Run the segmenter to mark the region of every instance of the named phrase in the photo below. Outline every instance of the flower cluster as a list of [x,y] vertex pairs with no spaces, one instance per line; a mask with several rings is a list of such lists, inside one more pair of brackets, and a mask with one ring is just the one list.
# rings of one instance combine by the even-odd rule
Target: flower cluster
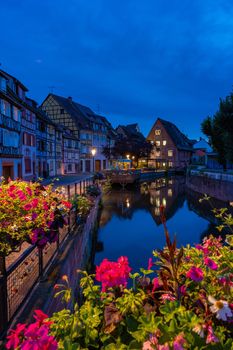
[[15,330],[11,330],[7,338],[8,340],[6,344],[6,349],[10,350],[13,349],[32,350],[30,349],[37,350],[57,350],[58,346],[57,342],[53,336],[49,334],[50,329],[51,321],[48,321],[48,316],[39,310],[35,310],[34,313],[35,322],[29,325],[23,324],[18,324]]
[[129,266],[128,259],[127,257],[122,256],[116,261],[118,262],[112,262],[107,259],[104,259],[100,265],[96,267],[96,280],[102,283],[102,291],[107,291],[108,288],[117,287],[121,286],[126,287],[127,285],[127,280],[128,280],[131,269]]
[[0,189],[0,234],[1,238],[0,243],[0,254],[5,255],[9,254],[12,250],[24,241],[28,241],[41,247],[45,246],[47,242],[52,242],[57,240],[57,236],[58,228],[63,226],[65,222],[64,217],[70,209],[71,204],[64,200],[63,192],[62,194],[59,189],[54,190],[52,185],[47,186],[43,186],[39,183],[33,183],[22,181],[10,181],[7,183],[2,183]]

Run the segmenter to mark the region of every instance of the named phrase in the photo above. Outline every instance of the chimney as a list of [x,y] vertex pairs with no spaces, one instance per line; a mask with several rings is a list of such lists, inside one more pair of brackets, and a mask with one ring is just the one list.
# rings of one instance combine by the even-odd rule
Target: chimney
[[71,103],[72,101],[72,97],[70,96],[69,95],[68,99]]

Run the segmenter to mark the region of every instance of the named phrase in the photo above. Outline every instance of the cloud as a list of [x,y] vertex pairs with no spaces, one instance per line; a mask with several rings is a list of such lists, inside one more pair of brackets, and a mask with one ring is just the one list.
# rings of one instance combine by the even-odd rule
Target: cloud
[[[233,49],[232,45],[233,27],[233,9],[230,1],[226,1],[198,0],[191,2],[187,0],[180,1],[148,0],[144,2],[137,0],[118,1],[100,0],[87,1],[83,0],[59,0],[37,1],[25,0],[17,1],[11,0],[1,3],[2,19],[2,28],[7,28],[7,32],[0,39],[0,44],[3,54],[1,60],[8,68],[10,73],[14,74],[29,86],[31,96],[42,102],[48,92],[48,86],[57,86],[56,93],[66,96],[72,95],[75,99],[94,108],[100,103],[103,112],[107,114],[113,122],[139,122],[146,134],[158,115],[174,122],[192,137],[199,137],[201,120],[207,115],[214,113],[218,105],[218,98],[225,95],[231,90],[233,69]],[[14,26],[8,26],[8,17],[15,25],[20,20],[21,25],[17,27],[17,38]],[[37,58],[38,52],[45,59]]]

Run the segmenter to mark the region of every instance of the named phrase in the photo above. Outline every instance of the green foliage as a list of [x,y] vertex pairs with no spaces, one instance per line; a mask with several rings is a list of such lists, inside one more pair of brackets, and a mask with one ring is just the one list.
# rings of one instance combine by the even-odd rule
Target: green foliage
[[207,117],[202,123],[201,127],[204,134],[208,137],[211,144],[218,154],[219,161],[225,168],[227,161],[233,162],[233,136],[232,138],[233,132],[233,93],[232,93],[224,99],[220,100],[219,107],[218,111],[214,115],[213,117]]

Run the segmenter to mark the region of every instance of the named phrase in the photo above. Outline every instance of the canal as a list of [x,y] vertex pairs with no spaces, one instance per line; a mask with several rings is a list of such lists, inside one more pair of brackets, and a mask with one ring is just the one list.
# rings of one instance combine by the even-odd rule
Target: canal
[[181,176],[167,179],[161,178],[146,184],[141,184],[141,186],[130,190],[114,189],[108,194],[103,196],[103,208],[101,214],[98,235],[98,241],[96,245],[95,264],[96,266],[105,258],[114,260],[123,255],[128,256],[130,264],[135,271],[142,267],[147,267],[148,258],[152,256],[152,250],[163,248],[165,244],[165,238],[160,218],[159,209],[160,205],[164,205],[167,222],[167,226],[171,236],[176,235],[178,246],[190,244],[200,243],[204,237],[210,234],[219,235],[219,233],[215,227],[217,222],[211,210],[212,207],[219,208],[228,206],[228,203],[222,202],[213,198],[211,200],[211,205],[207,201],[199,202],[202,195],[188,189],[185,184],[185,178]]

